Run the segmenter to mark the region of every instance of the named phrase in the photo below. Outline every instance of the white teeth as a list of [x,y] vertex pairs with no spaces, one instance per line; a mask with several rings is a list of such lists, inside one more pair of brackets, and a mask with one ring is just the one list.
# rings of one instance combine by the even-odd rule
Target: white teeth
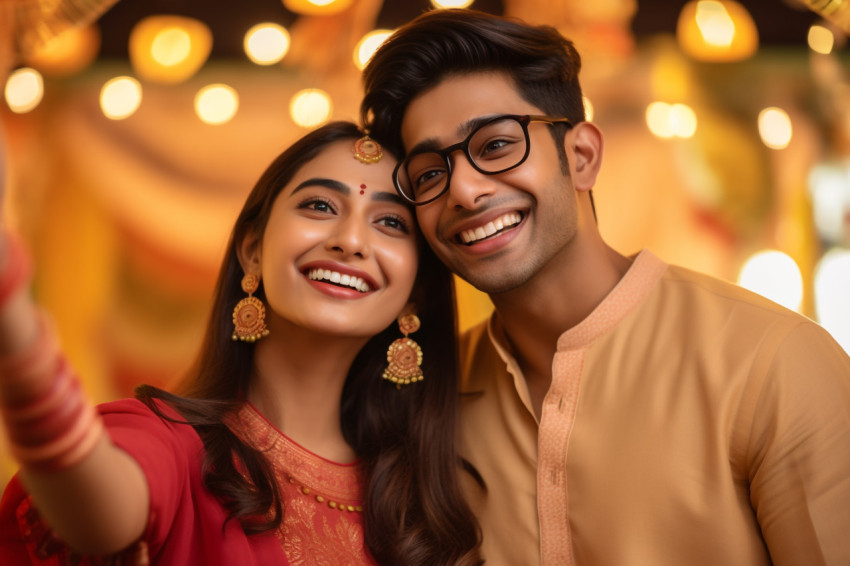
[[360,292],[365,293],[371,290],[368,284],[361,278],[354,276],[320,268],[316,268],[309,271],[307,275],[309,279],[319,281],[326,281],[343,286],[350,287]]
[[482,226],[476,228],[463,231],[460,235],[462,241],[466,244],[470,244],[493,235],[502,230],[518,224],[522,219],[520,214],[511,212],[504,215]]

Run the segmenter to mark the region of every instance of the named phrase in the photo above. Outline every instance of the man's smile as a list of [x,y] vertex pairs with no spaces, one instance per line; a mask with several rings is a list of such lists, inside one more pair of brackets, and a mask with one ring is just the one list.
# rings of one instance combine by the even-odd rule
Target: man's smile
[[460,232],[459,237],[462,242],[467,245],[471,245],[479,241],[489,238],[506,229],[518,225],[522,220],[522,215],[518,212],[511,212],[503,215],[478,227],[467,229]]

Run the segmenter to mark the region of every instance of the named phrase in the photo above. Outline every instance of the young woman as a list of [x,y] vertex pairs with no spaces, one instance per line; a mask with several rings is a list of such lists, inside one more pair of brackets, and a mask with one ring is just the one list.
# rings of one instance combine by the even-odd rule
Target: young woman
[[137,399],[109,402],[95,410],[85,400],[42,315],[26,293],[27,261],[15,239],[5,236],[0,247],[0,409],[21,473],[7,488],[0,509],[0,564],[76,564],[81,555],[92,564],[405,564],[477,564],[478,528],[458,488],[454,433],[456,393],[453,304],[450,276],[422,242],[412,212],[392,189],[393,157],[351,123],[330,123],[298,141],[273,162],[255,186],[237,220],[219,278],[212,312],[200,356],[177,396],[148,386],[137,389]]

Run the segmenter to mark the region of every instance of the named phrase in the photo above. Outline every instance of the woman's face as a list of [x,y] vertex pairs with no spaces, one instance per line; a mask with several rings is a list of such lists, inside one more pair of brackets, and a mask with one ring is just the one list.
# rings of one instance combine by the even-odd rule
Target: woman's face
[[353,141],[340,141],[329,146],[301,168],[275,199],[259,251],[259,266],[269,310],[267,317],[270,330],[292,325],[324,334],[368,338],[383,330],[396,318],[408,301],[416,276],[418,257],[413,213],[397,196],[391,181],[395,160],[386,154],[378,163],[365,164],[353,157]]

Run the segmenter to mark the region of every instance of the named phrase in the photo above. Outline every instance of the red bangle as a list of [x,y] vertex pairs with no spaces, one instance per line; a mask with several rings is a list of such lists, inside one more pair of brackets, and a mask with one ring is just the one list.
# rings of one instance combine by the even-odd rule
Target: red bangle
[[7,301],[15,292],[28,283],[32,275],[32,266],[28,254],[21,243],[17,238],[6,232],[3,237],[5,241],[6,255],[4,263],[0,272],[0,307],[4,306]]

